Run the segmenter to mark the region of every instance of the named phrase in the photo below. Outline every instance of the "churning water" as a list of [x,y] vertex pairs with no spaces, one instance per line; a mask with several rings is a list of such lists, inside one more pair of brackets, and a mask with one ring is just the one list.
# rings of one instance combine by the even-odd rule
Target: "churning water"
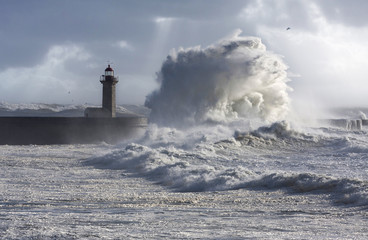
[[345,129],[332,127],[305,127],[293,128],[288,122],[283,121],[258,127],[248,123],[216,124],[195,126],[182,130],[150,124],[144,136],[115,146],[102,143],[90,145],[0,146],[0,235],[2,239],[132,239],[136,238],[161,239],[283,239],[287,238],[348,239],[367,239],[368,201],[368,135],[365,127],[360,131],[349,131]]

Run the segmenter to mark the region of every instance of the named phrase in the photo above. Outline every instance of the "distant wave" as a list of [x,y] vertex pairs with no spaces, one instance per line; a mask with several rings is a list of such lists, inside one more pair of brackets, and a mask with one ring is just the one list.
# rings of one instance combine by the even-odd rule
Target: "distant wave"
[[[0,116],[50,116],[77,117],[84,116],[84,112],[85,108],[90,107],[98,107],[100,106],[89,104],[76,105],[70,104],[57,104],[35,103],[14,103],[0,102]],[[149,109],[143,106],[139,105],[125,105],[119,106],[118,104],[117,109],[117,115],[132,114],[137,114],[145,116],[148,116],[150,111]]]
[[36,103],[14,103],[0,102],[0,110],[3,111],[14,111],[27,110],[31,111],[32,110],[36,111],[41,110],[46,110],[54,112],[58,112],[66,110],[83,108],[86,106],[82,105],[70,105],[56,104]]
[[234,134],[234,138],[243,145],[248,145],[256,147],[264,146],[269,146],[273,147],[278,146],[284,148],[304,147],[319,146],[334,146],[335,148],[340,147],[345,147],[349,145],[349,140],[344,137],[332,137],[327,134],[310,134],[295,130],[291,126],[289,122],[285,121],[281,121],[279,122],[275,122],[268,126],[263,126],[253,131],[243,132],[236,131]]

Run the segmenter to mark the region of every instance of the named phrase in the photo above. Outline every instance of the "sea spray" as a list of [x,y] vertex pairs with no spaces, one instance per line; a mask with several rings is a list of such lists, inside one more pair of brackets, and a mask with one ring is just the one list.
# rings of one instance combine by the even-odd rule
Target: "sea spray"
[[157,75],[157,79],[161,85],[159,89],[153,92],[147,97],[145,105],[151,109],[150,121],[158,124],[178,127],[198,124],[208,122],[227,122],[241,118],[247,119],[258,118],[270,122],[284,119],[289,109],[289,101],[288,93],[291,89],[287,84],[288,80],[286,71],[287,67],[278,55],[269,52],[259,38],[240,36],[241,31],[237,31],[234,36],[224,39],[213,45],[204,48],[196,47],[174,51],[169,55],[162,65],[161,69]]

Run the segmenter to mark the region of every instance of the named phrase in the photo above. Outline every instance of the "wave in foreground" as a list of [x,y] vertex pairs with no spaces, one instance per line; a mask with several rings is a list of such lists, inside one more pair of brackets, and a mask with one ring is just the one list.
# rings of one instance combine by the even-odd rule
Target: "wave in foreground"
[[[248,158],[253,156],[244,154],[238,157],[244,158],[237,163],[233,163],[231,154],[238,153],[246,149],[254,154],[267,148],[272,151],[297,151],[306,147],[311,148],[330,147],[334,146],[342,151],[349,151],[350,142],[348,139],[301,133],[290,129],[286,123],[282,122],[273,124],[269,127],[262,127],[247,134],[235,134],[235,138],[219,141],[215,143],[209,143],[205,140],[193,137],[195,144],[187,148],[174,143],[169,144],[167,139],[163,141],[163,136],[159,137],[157,141],[146,144],[130,143],[122,149],[105,155],[88,159],[85,163],[98,168],[117,169],[123,169],[157,183],[171,188],[175,191],[189,192],[216,191],[242,189],[258,190],[263,189],[276,190],[281,189],[289,192],[300,193],[306,193],[325,194],[331,198],[333,202],[343,204],[368,205],[368,182],[344,177],[333,177],[313,172],[291,172],[286,170],[282,171],[273,169],[251,169],[247,167]],[[299,160],[295,159],[296,165]],[[280,146],[284,147],[280,150]]]

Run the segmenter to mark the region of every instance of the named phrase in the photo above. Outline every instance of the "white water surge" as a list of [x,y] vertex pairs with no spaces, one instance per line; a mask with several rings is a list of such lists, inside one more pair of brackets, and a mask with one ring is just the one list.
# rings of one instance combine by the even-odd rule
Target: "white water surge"
[[169,55],[163,64],[157,79],[161,85],[159,89],[147,97],[146,106],[152,109],[150,117],[151,121],[164,125],[176,126],[199,124],[205,122],[226,122],[241,118],[260,118],[267,121],[276,121],[284,118],[289,110],[289,100],[288,93],[290,89],[287,85],[288,80],[286,71],[287,67],[278,55],[268,51],[259,38],[240,36],[241,31],[237,31],[234,36],[222,40],[215,44],[203,49],[199,47],[178,50]]

